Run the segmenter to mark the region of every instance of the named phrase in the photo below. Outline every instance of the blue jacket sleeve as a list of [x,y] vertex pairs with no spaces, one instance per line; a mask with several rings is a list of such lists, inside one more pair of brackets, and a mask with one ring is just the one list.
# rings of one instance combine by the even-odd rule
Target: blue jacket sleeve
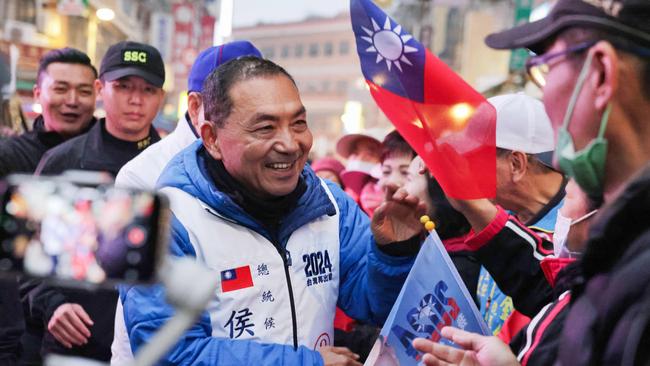
[[383,324],[389,313],[413,264],[415,257],[394,257],[383,253],[378,249],[371,232],[369,218],[350,197],[334,184],[327,183],[336,200],[340,215],[339,235],[340,239],[340,269],[341,277],[340,281],[338,305],[346,314],[355,319],[369,321],[376,324]]
[[[323,361],[319,353],[302,346],[295,350],[292,346],[276,344],[264,344],[252,341],[243,341],[211,337],[212,330],[209,313],[203,312],[196,324],[185,332],[174,347],[158,364],[167,365],[243,365],[275,364],[292,365],[322,365]],[[124,310],[124,319],[134,355],[164,324],[174,314],[174,310],[165,300],[165,288],[161,285],[143,286],[121,287],[120,294]],[[176,218],[172,216],[172,230],[171,249],[172,255],[181,256],[195,256],[187,232]]]

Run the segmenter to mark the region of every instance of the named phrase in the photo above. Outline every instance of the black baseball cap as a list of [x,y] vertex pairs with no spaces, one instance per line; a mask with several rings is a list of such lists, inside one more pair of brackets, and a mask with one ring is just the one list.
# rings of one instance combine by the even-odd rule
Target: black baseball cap
[[650,47],[650,0],[558,0],[556,4],[546,17],[537,21],[521,25],[486,37],[485,42],[489,47],[497,49],[504,49],[527,48],[538,54],[544,51],[543,46],[560,32],[570,27],[593,28],[608,32],[636,43],[641,46]]
[[164,63],[159,52],[155,47],[145,44],[129,41],[123,41],[109,47],[101,62],[99,77],[101,80],[110,81],[116,80],[128,76],[137,76],[141,77],[149,83],[159,88],[163,86],[165,78],[165,74]]

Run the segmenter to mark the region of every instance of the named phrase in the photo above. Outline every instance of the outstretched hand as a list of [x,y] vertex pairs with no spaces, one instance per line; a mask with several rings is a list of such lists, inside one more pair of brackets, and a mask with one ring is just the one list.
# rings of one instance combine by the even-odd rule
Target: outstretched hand
[[389,185],[385,187],[386,195],[384,202],[375,210],[372,218],[371,227],[376,243],[382,245],[407,240],[420,233],[423,229],[420,218],[425,213],[426,209],[425,203],[417,197],[409,194],[404,188],[399,189],[393,185]]
[[425,353],[422,360],[424,364],[428,366],[449,365],[472,366],[488,366],[497,365],[509,366],[520,365],[515,356],[507,345],[498,338],[493,336],[483,336],[475,333],[471,333],[454,327],[446,327],[442,329],[442,336],[449,339],[458,345],[464,348],[464,350],[437,343],[427,339],[418,338],[413,341],[414,347],[419,351]]

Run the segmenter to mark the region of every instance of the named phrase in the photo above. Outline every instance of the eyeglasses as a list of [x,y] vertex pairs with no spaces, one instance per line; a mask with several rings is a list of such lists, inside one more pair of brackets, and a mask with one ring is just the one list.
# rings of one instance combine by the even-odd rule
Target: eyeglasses
[[560,56],[578,53],[585,51],[597,43],[598,41],[594,40],[581,43],[556,52],[530,57],[526,63],[526,71],[530,78],[538,87],[543,88],[546,83],[546,77],[550,71],[549,62],[554,59]]

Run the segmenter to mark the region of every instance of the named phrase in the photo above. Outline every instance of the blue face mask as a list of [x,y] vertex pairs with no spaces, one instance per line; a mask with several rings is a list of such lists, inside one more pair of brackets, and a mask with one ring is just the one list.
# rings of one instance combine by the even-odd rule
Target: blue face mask
[[598,135],[586,147],[576,152],[573,138],[568,130],[568,126],[574,111],[576,102],[586,78],[590,66],[593,58],[593,54],[588,54],[570,99],[562,126],[558,132],[558,140],[556,146],[555,155],[560,169],[575,180],[585,193],[592,197],[601,197],[603,192],[603,184],[607,151],[607,140],[603,137],[605,132],[609,116],[611,109],[611,105],[608,105],[601,119]]

